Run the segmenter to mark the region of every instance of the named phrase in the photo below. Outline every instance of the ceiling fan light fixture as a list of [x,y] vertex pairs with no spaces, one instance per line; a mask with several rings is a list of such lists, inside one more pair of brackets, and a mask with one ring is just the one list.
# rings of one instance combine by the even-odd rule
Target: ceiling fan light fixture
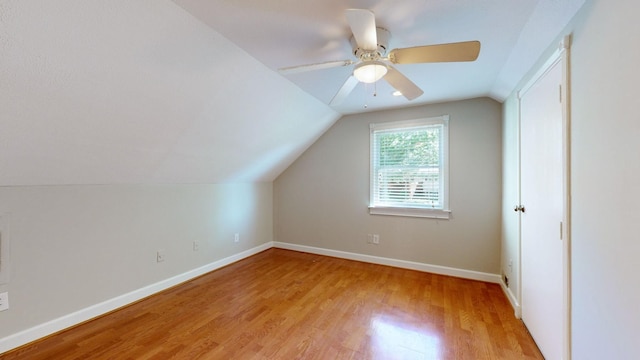
[[386,75],[387,71],[387,67],[384,63],[380,61],[373,60],[363,62],[355,66],[353,73],[354,77],[359,81],[365,83],[373,83],[379,80]]

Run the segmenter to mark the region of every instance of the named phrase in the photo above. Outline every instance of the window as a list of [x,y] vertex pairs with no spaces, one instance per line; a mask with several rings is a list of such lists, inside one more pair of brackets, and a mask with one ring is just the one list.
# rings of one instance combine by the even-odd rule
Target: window
[[370,124],[371,141],[370,214],[441,218],[448,219],[450,213],[448,205],[448,116],[397,122]]

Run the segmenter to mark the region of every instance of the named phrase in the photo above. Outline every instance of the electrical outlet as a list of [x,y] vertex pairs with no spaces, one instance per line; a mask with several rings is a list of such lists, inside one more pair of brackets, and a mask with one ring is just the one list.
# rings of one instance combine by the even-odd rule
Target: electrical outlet
[[2,292],[4,293],[0,293],[0,311],[4,311],[9,309],[9,305],[8,292]]
[[199,250],[199,246],[200,246],[198,241],[193,241],[193,251],[197,251]]
[[240,239],[240,235],[239,233],[235,233],[234,236],[234,242],[237,243],[238,243]]
[[157,253],[157,262],[163,262],[165,259],[165,254],[164,250],[158,250]]
[[380,234],[373,234],[372,241],[373,244],[378,245],[380,240],[379,235]]

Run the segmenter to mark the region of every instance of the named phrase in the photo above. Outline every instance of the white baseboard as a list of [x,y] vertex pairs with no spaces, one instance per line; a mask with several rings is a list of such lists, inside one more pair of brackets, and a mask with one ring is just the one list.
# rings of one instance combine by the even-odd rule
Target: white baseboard
[[346,259],[359,261],[408,269],[456,277],[493,283],[501,283],[501,275],[461,269],[443,266],[414,262],[374,256],[328,249],[307,246],[280,242],[274,242],[274,247],[278,248],[310,253]]
[[508,299],[514,310],[515,317],[519,319],[521,318],[521,307],[516,297],[513,293],[511,289],[507,287],[503,280],[501,278],[500,283],[501,287],[503,291]]
[[273,247],[273,242],[269,242],[259,246],[219,260],[176,276],[161,281],[83,309],[0,339],[0,354],[78,324],[122,307],[169,288],[248,257]]

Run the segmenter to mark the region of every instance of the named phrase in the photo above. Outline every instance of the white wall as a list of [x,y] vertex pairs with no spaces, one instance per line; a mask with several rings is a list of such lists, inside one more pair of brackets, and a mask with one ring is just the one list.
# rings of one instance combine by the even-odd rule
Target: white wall
[[[9,291],[10,309],[0,313],[0,350],[5,337],[178,275],[272,241],[272,183],[257,183],[253,184],[188,185],[41,186],[29,187],[0,187],[0,214],[9,223],[11,243],[11,265],[9,282],[0,286],[0,292]],[[159,263],[155,262],[157,249],[165,249],[166,261]],[[199,251],[193,251],[193,240],[200,243]],[[240,242],[234,243],[234,233],[240,233]]]
[[640,49],[639,2],[627,1],[593,1],[581,14],[580,22],[576,25],[572,59],[572,110],[573,132],[572,140],[573,236],[573,339],[575,359],[635,359],[640,353],[638,324],[640,324],[640,280],[638,276],[640,248],[640,212],[636,209],[640,199],[640,123],[638,114]]
[[[275,240],[281,242],[462,269],[497,274],[500,268],[500,227],[501,179],[500,104],[488,98],[470,100],[346,116],[341,119],[279,177],[274,182],[275,226]],[[369,123],[435,116],[450,114],[450,199],[452,218],[448,220],[372,215],[368,215],[369,193]],[[380,245],[368,245],[366,241],[368,233],[380,233]]]
[[[572,132],[571,136],[572,238],[571,260],[572,282],[572,339],[573,359],[636,359],[640,351],[637,326],[640,322],[640,280],[638,276],[640,247],[640,213],[635,207],[640,201],[640,124],[637,107],[640,79],[638,68],[640,61],[640,28],[637,17],[640,7],[636,1],[588,1],[562,35],[573,32],[573,44],[571,50],[571,110]],[[518,252],[518,244],[513,242],[514,237],[504,237],[503,261]],[[512,127],[518,114],[507,107],[514,100],[515,92],[505,104],[505,128]],[[549,53],[558,45],[555,41],[550,47]]]

